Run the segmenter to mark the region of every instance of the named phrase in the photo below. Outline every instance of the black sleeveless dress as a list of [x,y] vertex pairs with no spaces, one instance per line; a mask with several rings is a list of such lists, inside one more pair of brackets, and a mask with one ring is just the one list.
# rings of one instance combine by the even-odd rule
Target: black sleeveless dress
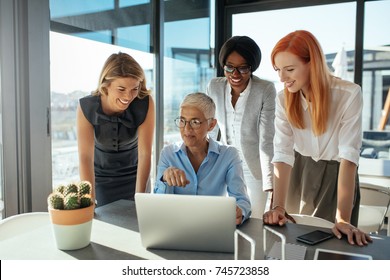
[[86,118],[94,126],[95,142],[94,157],[95,187],[97,207],[107,204],[120,199],[133,199],[135,191],[137,167],[138,161],[138,138],[137,129],[144,121],[148,112],[149,100],[149,96],[142,99],[136,98],[132,101],[126,111],[120,116],[109,116],[104,114],[102,109],[100,96],[94,96],[90,95],[80,99],[80,106]]

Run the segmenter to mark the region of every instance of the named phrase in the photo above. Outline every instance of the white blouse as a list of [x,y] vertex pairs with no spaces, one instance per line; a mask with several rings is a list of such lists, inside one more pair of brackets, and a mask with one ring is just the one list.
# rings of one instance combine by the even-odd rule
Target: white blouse
[[331,87],[331,104],[328,122],[326,132],[319,136],[315,136],[312,130],[312,125],[309,108],[310,104],[307,103],[302,93],[295,93],[301,95],[301,102],[303,109],[305,129],[299,129],[293,126],[288,122],[284,105],[284,97],[283,90],[277,94],[276,103],[275,132],[274,145],[274,156],[272,162],[283,162],[293,166],[295,158],[294,155],[294,150],[305,156],[310,156],[314,161],[325,160],[330,160],[341,161],[341,159],[345,159],[358,165],[362,140],[362,112],[363,100],[360,86],[350,82],[336,78],[334,78]]
[[231,86],[227,82],[225,97],[226,97],[225,101],[226,121],[226,130],[227,144],[235,146],[239,151],[241,159],[245,162],[242,152],[241,147],[241,127],[242,119],[247,101],[251,88],[252,83],[250,78],[247,86],[244,91],[240,93],[239,97],[236,102],[235,107],[233,107],[232,102]]

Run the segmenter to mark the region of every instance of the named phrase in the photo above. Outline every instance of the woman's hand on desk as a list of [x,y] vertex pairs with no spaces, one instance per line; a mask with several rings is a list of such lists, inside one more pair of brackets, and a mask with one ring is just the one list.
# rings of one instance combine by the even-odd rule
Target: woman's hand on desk
[[236,225],[240,225],[242,223],[243,217],[242,209],[240,207],[236,206]]
[[281,226],[285,224],[287,221],[286,212],[284,208],[279,206],[276,206],[272,208],[272,210],[265,212],[263,216],[263,222],[264,224],[277,225],[277,224]]
[[338,239],[341,239],[343,233],[347,236],[348,243],[352,245],[358,244],[356,245],[361,246],[367,245],[369,242],[373,242],[370,236],[352,225],[350,223],[344,222],[336,222],[335,225],[332,229],[333,232]]

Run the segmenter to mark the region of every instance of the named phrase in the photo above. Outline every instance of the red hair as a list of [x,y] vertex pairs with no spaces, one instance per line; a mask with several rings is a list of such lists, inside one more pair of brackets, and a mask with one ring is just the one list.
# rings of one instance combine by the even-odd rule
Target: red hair
[[[271,53],[271,62],[275,68],[275,56],[280,52],[288,52],[298,56],[303,63],[310,63],[309,89],[311,93],[310,96],[305,96],[308,100],[310,97],[310,112],[313,125],[313,131],[316,136],[321,135],[326,131],[330,104],[330,83],[332,75],[329,70],[321,47],[318,41],[310,32],[303,30],[297,30],[287,35],[278,41]],[[287,113],[287,117],[291,124],[297,128],[304,129],[305,126],[299,94],[292,93],[285,87],[284,91],[285,99],[285,108]]]

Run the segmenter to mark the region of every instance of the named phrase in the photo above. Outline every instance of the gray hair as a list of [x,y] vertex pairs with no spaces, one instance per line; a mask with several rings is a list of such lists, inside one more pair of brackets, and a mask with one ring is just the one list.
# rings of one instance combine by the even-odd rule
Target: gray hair
[[181,109],[184,106],[191,106],[195,107],[204,113],[204,114],[207,119],[215,117],[215,113],[216,107],[214,102],[212,98],[206,94],[199,92],[195,92],[197,93],[193,93],[186,95],[180,106]]

